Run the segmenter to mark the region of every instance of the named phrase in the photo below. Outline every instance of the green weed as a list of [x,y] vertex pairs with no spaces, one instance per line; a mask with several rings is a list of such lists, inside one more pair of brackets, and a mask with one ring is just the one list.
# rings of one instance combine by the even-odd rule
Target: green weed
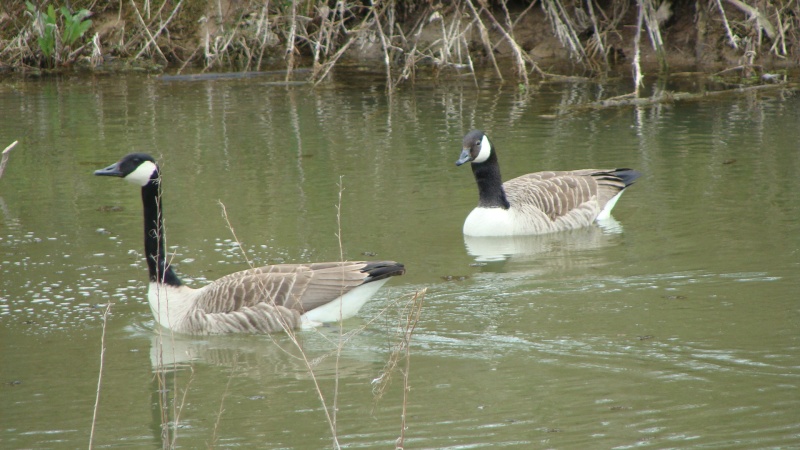
[[65,48],[69,49],[79,40],[92,25],[92,20],[85,19],[91,14],[87,9],[82,9],[73,14],[63,5],[59,10],[63,24],[62,34],[58,35],[59,26],[55,8],[52,4],[48,5],[46,12],[41,12],[31,1],[26,1],[26,6],[34,21],[33,27],[38,35],[37,42],[45,60],[55,56],[58,62],[58,53]]

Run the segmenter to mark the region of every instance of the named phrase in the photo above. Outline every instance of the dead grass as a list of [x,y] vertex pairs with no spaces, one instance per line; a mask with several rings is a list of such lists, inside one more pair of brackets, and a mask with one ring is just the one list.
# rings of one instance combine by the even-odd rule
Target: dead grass
[[[555,37],[580,71],[603,75],[619,60],[640,74],[645,61],[654,61],[661,72],[668,70],[670,60],[694,45],[704,50],[695,55],[698,63],[717,63],[714,70],[737,65],[763,66],[788,64],[800,56],[800,3],[795,1],[717,0],[706,3],[616,0],[611,2],[572,0],[510,1],[459,0],[452,2],[375,2],[368,4],[337,1],[278,2],[269,0],[193,2],[152,2],[148,0],[132,0],[104,3],[76,0],[72,8],[91,8],[93,24],[80,46],[52,61],[43,57],[37,43],[37,29],[22,0],[11,0],[5,7],[5,15],[0,14],[0,64],[14,69],[81,66],[101,67],[111,58],[158,63],[159,67],[180,71],[195,66],[207,70],[260,70],[284,66],[288,82],[297,66],[311,66],[314,84],[328,79],[333,68],[344,59],[382,66],[389,93],[404,82],[413,82],[421,70],[435,77],[445,72],[474,74],[477,67],[490,66],[499,80],[505,80],[503,66],[510,66],[518,83],[529,85],[532,76],[547,77],[542,61],[532,57],[532,49],[548,36]],[[650,43],[647,48],[639,43],[646,35]],[[726,42],[729,50],[717,43]]]

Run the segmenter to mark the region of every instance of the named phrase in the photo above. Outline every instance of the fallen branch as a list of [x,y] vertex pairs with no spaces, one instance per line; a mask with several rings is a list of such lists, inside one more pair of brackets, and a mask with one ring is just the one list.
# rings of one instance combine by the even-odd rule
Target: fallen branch
[[776,89],[788,89],[794,91],[800,91],[800,86],[791,86],[787,83],[770,84],[707,92],[700,93],[672,92],[665,92],[656,96],[645,98],[634,97],[634,94],[628,94],[582,105],[577,105],[571,109],[575,110],[593,109],[591,110],[614,107],[637,106],[646,106],[663,103],[669,103],[679,101],[701,100],[709,97],[713,97],[725,95],[733,95],[751,92]]
[[733,5],[749,15],[751,20],[754,18],[759,28],[764,30],[770,40],[774,40],[775,34],[775,29],[771,23],[761,11],[738,0],[727,0],[727,2]]
[[0,161],[0,178],[2,178],[9,156],[10,151],[17,145],[18,141],[15,141],[6,147],[2,153],[2,158]]

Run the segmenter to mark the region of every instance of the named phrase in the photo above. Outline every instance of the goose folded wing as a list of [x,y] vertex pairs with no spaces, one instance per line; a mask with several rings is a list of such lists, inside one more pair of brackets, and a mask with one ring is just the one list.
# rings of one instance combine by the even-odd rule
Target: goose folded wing
[[[512,205],[517,205],[522,209],[533,207],[541,211],[553,221],[568,214],[574,210],[586,208],[589,203],[597,200],[597,182],[590,175],[593,171],[579,171],[575,172],[542,172],[525,175],[508,181],[504,187],[509,201]],[[596,208],[596,204],[591,207]]]
[[301,312],[305,312],[327,303],[363,283],[369,275],[361,271],[366,265],[362,262],[333,262],[335,263],[287,264],[260,267],[228,275],[203,288],[204,294],[199,298],[197,308],[209,313],[228,313],[257,305],[262,303],[281,306]]

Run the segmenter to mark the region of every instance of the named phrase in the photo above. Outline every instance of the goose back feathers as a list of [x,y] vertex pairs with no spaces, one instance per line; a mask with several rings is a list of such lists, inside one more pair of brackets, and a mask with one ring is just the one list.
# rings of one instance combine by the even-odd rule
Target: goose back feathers
[[455,164],[460,165],[470,161],[479,191],[479,204],[466,218],[463,229],[465,236],[501,236],[542,234],[578,228],[590,225],[596,220],[606,219],[625,188],[631,185],[641,174],[633,169],[588,169],[568,171],[549,171],[527,174],[502,183],[496,152],[490,140],[482,131],[476,130],[466,135],[463,141],[461,156]]
[[148,299],[152,313],[160,325],[177,332],[202,334],[243,332],[264,333],[314,326],[324,322],[334,322],[354,316],[372,295],[392,276],[402,275],[405,271],[404,265],[391,261],[354,261],[301,264],[287,264],[264,266],[227,275],[199,289],[194,289],[184,285],[165,259],[162,216],[163,210],[160,193],[161,178],[157,164],[151,156],[139,152],[126,156],[117,163],[105,169],[95,171],[95,175],[120,177],[141,186],[145,223],[145,250],[150,278]]

